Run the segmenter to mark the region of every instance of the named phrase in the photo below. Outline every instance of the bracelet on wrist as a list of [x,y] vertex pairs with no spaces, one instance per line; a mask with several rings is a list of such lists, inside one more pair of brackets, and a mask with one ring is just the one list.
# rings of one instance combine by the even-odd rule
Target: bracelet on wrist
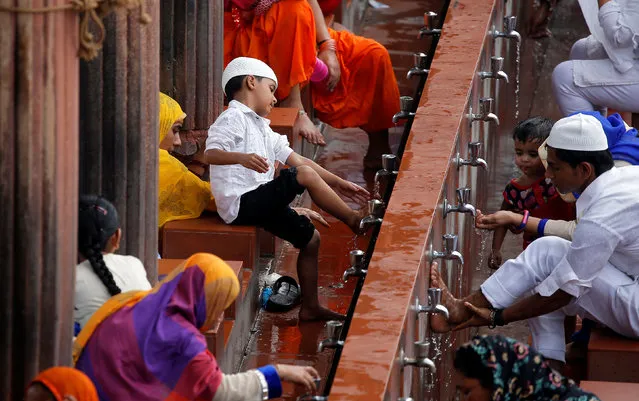
[[503,313],[504,309],[499,309],[491,308],[491,310],[489,318],[489,323],[488,328],[493,329],[498,326],[504,326],[505,322],[503,318]]
[[529,219],[530,213],[528,210],[524,210],[524,211],[521,223],[516,227],[514,229],[515,232],[522,232],[525,228],[527,224]]

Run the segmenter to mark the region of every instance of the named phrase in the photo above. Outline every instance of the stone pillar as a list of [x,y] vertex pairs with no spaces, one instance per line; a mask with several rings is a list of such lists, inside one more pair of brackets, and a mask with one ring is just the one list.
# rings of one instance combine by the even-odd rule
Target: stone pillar
[[[0,202],[3,211],[0,220],[0,345],[0,393],[5,400],[21,400],[26,384],[40,371],[54,365],[66,365],[71,363],[73,323],[74,267],[76,263],[78,139],[78,18],[75,12],[67,11],[33,14],[0,11]],[[63,5],[67,0],[0,0],[0,5],[28,8]]]
[[[160,87],[163,92],[177,100],[188,115],[183,128],[182,139],[186,141],[204,141],[208,128],[223,109],[223,94],[221,86],[221,79],[223,68],[223,1],[198,0],[186,2],[182,0],[168,0],[161,3],[161,44],[160,53],[161,64]],[[189,153],[187,149],[182,149],[180,153]]]
[[158,247],[157,210],[159,51],[159,37],[160,17],[158,4],[151,0],[146,0],[146,9],[153,21],[146,26],[139,22],[139,10],[125,11],[119,10],[104,18],[106,37],[103,50],[97,58],[89,62],[81,61],[80,69],[80,193],[90,193],[102,195],[113,202],[119,213],[123,231],[123,241],[119,253],[134,255],[142,260],[152,283],[157,280],[157,251]]

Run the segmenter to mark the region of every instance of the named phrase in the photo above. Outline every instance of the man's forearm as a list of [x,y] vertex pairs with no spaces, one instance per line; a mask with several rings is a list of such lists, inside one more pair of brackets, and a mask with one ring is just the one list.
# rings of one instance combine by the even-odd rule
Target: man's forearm
[[205,151],[205,159],[206,163],[213,165],[224,165],[241,164],[242,157],[246,155],[244,153],[234,152],[229,152],[217,149],[210,149]]
[[562,290],[558,290],[548,298],[537,294],[527,297],[504,309],[502,317],[503,317],[505,324],[517,321],[524,320],[543,315],[552,312],[565,306],[572,300],[572,296]]
[[317,0],[307,0],[313,11],[315,21],[316,29],[316,39],[318,43],[326,40],[331,39],[329,32],[327,28],[323,13],[319,4]]

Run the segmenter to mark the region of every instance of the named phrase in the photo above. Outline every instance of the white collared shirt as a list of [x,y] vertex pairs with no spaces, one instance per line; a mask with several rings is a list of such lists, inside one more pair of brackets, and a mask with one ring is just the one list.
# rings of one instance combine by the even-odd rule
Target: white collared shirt
[[240,200],[242,195],[255,189],[259,186],[273,180],[276,160],[284,164],[292,152],[287,137],[276,133],[269,127],[270,121],[256,114],[252,109],[237,101],[233,100],[229,104],[228,109],[221,114],[209,129],[206,144],[206,150],[217,149],[229,152],[237,152],[249,154],[254,153],[266,158],[270,167],[267,173],[260,173],[246,168],[239,164],[229,165],[210,165],[210,179],[212,191],[215,199],[218,214],[227,223],[233,222],[239,214]]
[[550,275],[536,287],[536,292],[543,296],[549,296],[559,289],[578,297],[591,287],[593,280],[607,263],[633,278],[639,277],[639,166],[630,166],[622,168],[614,168],[595,179],[580,196],[576,204],[578,221],[569,250]]

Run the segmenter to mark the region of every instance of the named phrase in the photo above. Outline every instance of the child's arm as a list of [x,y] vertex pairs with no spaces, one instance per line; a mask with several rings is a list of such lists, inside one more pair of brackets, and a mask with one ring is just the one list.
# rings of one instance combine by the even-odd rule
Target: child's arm
[[229,152],[219,149],[210,149],[205,151],[205,157],[206,163],[214,165],[225,165],[240,164],[246,168],[251,169],[260,173],[266,173],[269,169],[269,165],[266,159],[259,155],[252,153],[253,154],[248,154],[237,152]]
[[362,203],[367,201],[371,197],[368,191],[360,186],[345,180],[330,172],[311,160],[294,152],[289,155],[286,161],[286,164],[293,167],[306,166],[311,167],[327,184],[346,196],[354,200]]

